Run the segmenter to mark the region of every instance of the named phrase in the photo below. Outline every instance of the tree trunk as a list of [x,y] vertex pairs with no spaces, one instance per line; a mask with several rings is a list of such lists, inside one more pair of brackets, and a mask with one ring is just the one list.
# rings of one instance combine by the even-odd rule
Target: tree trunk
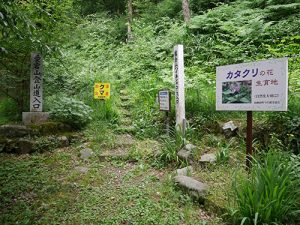
[[133,41],[132,40],[132,27],[133,13],[132,0],[128,0],[128,23],[127,42]]
[[182,6],[184,18],[184,20],[186,23],[189,22],[190,18],[190,14],[189,1],[187,0],[182,0]]

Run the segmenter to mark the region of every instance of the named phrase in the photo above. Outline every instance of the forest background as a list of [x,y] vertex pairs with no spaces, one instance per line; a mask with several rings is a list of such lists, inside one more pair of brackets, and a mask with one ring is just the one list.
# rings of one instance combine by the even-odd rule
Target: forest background
[[[114,83],[122,78],[133,94],[136,101],[135,116],[143,115],[142,119],[135,121],[139,131],[139,136],[152,136],[161,126],[161,119],[155,103],[158,90],[162,88],[173,90],[172,65],[172,47],[180,42],[185,48],[186,99],[187,118],[200,133],[214,121],[228,117],[241,117],[243,113],[224,113],[215,111],[215,66],[273,58],[289,57],[289,110],[285,113],[257,113],[259,118],[258,123],[262,123],[266,133],[276,133],[288,148],[298,151],[299,147],[299,94],[300,90],[299,85],[299,2],[294,0],[218,1],[193,0],[189,3],[191,19],[184,23],[182,8],[182,2],[178,0],[153,1],[147,0],[126,1],[80,1],[76,0],[60,1],[3,1],[1,5],[1,47],[1,77],[1,123],[13,120],[20,120],[21,111],[29,111],[29,56],[31,52],[39,51],[45,56],[45,111],[58,107],[53,106],[67,97],[80,100],[94,109],[94,120],[100,120],[104,123],[116,123],[119,114],[114,110],[115,97],[106,106],[110,112],[105,114],[99,113],[99,105],[93,100],[92,91],[94,82],[99,81]],[[130,3],[132,10],[127,10]]]
[[[186,138],[203,144],[203,136],[208,135],[212,140],[219,129],[219,123],[233,120],[239,124],[242,131],[245,127],[245,112],[216,112],[215,107],[215,71],[217,66],[275,58],[287,57],[289,61],[289,95],[287,112],[254,112],[254,147],[257,152],[273,149],[290,154],[299,154],[300,148],[300,33],[300,4],[299,0],[212,0],[189,0],[188,12],[184,9],[182,0],[100,0],[96,1],[90,0],[1,0],[0,7],[0,124],[17,123],[21,120],[21,113],[29,110],[29,90],[30,56],[31,52],[41,52],[44,57],[44,89],[45,111],[49,111],[54,119],[68,123],[78,129],[88,129],[90,133],[102,133],[97,136],[97,141],[108,142],[111,130],[117,129],[122,118],[118,106],[120,102],[120,89],[126,87],[131,97],[134,134],[138,139],[155,138],[159,135],[164,135],[164,115],[159,112],[156,98],[159,89],[167,88],[174,92],[174,87],[172,71],[173,47],[177,44],[184,44],[186,99],[186,116],[189,126]],[[95,82],[108,82],[112,84],[111,98],[104,104],[93,99],[93,87]],[[174,139],[166,142],[174,148],[166,148],[161,156],[167,163],[176,163],[178,159],[173,151],[178,144],[175,130],[173,132]],[[171,124],[174,125],[175,113],[173,108],[171,114]],[[221,143],[224,155],[229,144]],[[240,141],[242,152],[244,141],[241,136]]]

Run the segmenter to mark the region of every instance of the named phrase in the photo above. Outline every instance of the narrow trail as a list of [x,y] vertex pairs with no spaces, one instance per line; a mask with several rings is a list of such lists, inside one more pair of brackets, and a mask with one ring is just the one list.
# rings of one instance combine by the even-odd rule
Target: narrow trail
[[132,102],[129,100],[131,99],[126,90],[122,89],[120,92],[120,97],[121,101],[119,106],[121,114],[120,117],[121,118],[119,122],[118,127],[113,133],[115,141],[114,148],[107,149],[107,150],[102,152],[99,156],[101,160],[107,159],[105,158],[125,159],[129,157],[130,151],[135,142],[133,135],[136,130],[136,129],[133,125],[133,123],[131,117],[131,112],[130,110],[132,106]]
[[0,172],[0,184],[2,185],[0,202],[3,206],[0,210],[0,224],[15,224],[19,221],[27,221],[27,224],[105,224],[109,225],[130,224],[202,224],[213,220],[203,207],[196,204],[186,195],[175,187],[172,176],[174,172],[172,168],[159,169],[155,164],[155,155],[161,147],[159,142],[149,139],[141,140],[134,137],[136,130],[132,121],[131,112],[131,97],[124,88],[120,93],[120,103],[119,108],[121,112],[119,127],[112,132],[110,144],[105,146],[99,141],[91,140],[87,137],[81,140],[81,143],[41,154],[23,155],[18,156],[5,154],[0,155]]

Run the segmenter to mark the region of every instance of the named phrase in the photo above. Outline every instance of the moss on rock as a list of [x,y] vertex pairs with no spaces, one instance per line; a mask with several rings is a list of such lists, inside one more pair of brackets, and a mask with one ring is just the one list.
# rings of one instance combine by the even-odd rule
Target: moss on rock
[[28,126],[27,127],[31,128],[34,132],[35,135],[40,136],[55,134],[59,134],[72,131],[72,127],[66,124],[59,122],[44,122],[46,123],[26,125]]

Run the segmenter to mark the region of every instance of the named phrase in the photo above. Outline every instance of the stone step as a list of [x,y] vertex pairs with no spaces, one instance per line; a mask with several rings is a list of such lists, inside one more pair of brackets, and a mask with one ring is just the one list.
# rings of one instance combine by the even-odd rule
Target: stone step
[[120,111],[121,113],[122,114],[126,117],[130,117],[131,116],[131,112],[125,109],[123,109]]
[[120,94],[123,95],[128,95],[128,91],[123,89],[124,90],[120,90]]
[[177,154],[177,156],[181,159],[186,161],[190,159],[192,155],[192,152],[187,150],[184,148],[182,148]]
[[177,175],[181,175],[186,176],[191,175],[193,171],[193,167],[192,166],[189,166],[179,169],[176,170]]
[[128,126],[132,124],[132,120],[131,119],[127,117],[128,118],[125,118],[121,119],[120,123],[124,125]]
[[133,145],[134,144],[134,140],[132,136],[129,134],[121,134],[116,136],[115,146],[120,147],[129,147]]
[[131,107],[132,107],[132,103],[128,101],[124,102],[121,102],[120,106],[121,104],[121,108],[122,107],[127,109]]
[[84,160],[87,160],[92,157],[94,153],[92,149],[88,148],[85,148],[81,150],[80,153],[80,158]]
[[196,149],[196,146],[195,146],[191,144],[188,144],[186,145],[181,149],[180,150],[177,154],[178,157],[183,160],[188,161],[186,160],[191,160],[193,156],[193,150]]
[[127,101],[131,99],[131,97],[126,95],[121,95],[120,98],[122,101]]
[[115,131],[118,133],[129,133],[134,134],[136,132],[136,128],[133,126],[120,126],[122,127],[118,127]]
[[128,108],[132,106],[132,102],[127,101],[125,102],[121,102],[121,106],[124,108]]
[[0,136],[11,138],[17,138],[22,137],[29,136],[33,134],[33,130],[23,125],[4,125],[0,126]]
[[77,172],[82,173],[86,173],[90,170],[88,169],[90,168],[82,166],[78,166],[74,168]]
[[182,175],[178,175],[173,179],[175,179],[175,183],[186,191],[187,191],[187,193],[198,200],[198,201],[203,202],[208,192],[208,185],[194,179],[190,177]]
[[70,145],[71,141],[71,137],[63,136],[46,136],[42,137],[37,137],[31,138],[27,137],[23,138],[1,138],[0,136],[0,152],[14,153],[19,154],[29,154],[35,152],[40,152],[47,151],[53,149],[66,147]]
[[126,148],[117,148],[115,149],[108,150],[106,151],[101,153],[99,156],[100,161],[104,161],[108,159],[115,158],[113,159],[126,160],[128,158],[129,154],[129,150]]

